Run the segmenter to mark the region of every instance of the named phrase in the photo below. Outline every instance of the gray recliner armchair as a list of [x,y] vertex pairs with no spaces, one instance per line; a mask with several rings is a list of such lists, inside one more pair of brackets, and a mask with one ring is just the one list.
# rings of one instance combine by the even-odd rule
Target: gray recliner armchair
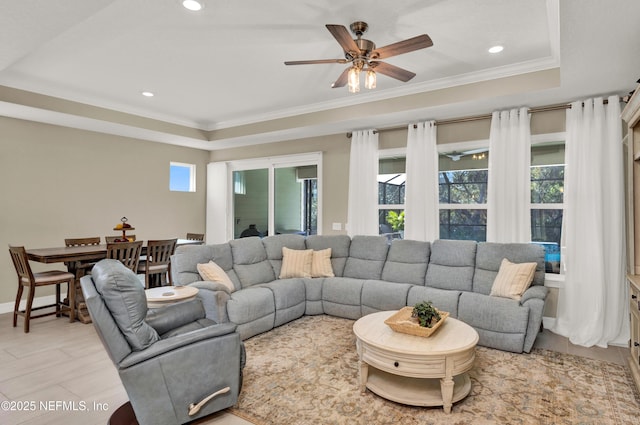
[[233,323],[218,324],[205,318],[205,311],[199,299],[148,310],[144,289],[134,273],[116,260],[102,260],[94,266],[91,276],[81,278],[81,285],[87,306],[96,330],[109,355],[117,369],[139,423],[143,425],[182,424],[235,405],[241,389],[244,360],[244,347]]

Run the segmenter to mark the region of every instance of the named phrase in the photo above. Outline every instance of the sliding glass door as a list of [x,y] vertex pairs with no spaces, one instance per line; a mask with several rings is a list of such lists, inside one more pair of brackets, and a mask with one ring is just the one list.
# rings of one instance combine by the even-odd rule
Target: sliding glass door
[[269,168],[233,171],[233,177],[232,181],[233,191],[234,221],[234,239],[250,236],[264,236],[268,229],[269,222],[268,218],[269,206]]
[[275,234],[295,234],[306,235],[317,234],[320,224],[320,175],[321,153],[269,158],[261,160],[237,161],[230,163],[230,186],[233,215],[231,226],[234,238],[257,236],[263,237]]

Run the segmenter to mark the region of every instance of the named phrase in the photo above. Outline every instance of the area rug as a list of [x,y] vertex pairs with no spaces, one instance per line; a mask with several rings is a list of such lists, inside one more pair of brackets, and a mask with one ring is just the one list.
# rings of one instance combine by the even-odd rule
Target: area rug
[[326,425],[359,424],[366,425],[513,424],[594,424],[637,425],[640,421],[640,398],[625,366],[544,350],[534,350],[529,354],[514,354],[478,346],[474,368],[470,371],[472,390],[466,398],[454,404],[451,414],[445,414],[441,407],[412,407],[388,401],[368,391],[363,395],[358,388],[358,361],[352,329],[354,321],[322,315],[307,316],[245,341],[247,356],[243,388],[237,405],[232,409],[232,413],[259,425]]

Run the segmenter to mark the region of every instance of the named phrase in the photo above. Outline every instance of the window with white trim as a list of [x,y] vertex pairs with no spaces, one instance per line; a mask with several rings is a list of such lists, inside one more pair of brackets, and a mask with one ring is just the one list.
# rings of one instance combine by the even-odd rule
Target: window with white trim
[[191,164],[176,162],[170,162],[170,175],[169,180],[170,184],[169,191],[188,192],[196,192],[196,164]]
[[453,150],[441,153],[439,157],[439,183],[440,239],[452,239],[486,241],[487,209],[488,149],[481,147],[464,150]]
[[545,250],[545,267],[547,273],[560,273],[560,254],[562,222],[564,206],[564,174],[565,168],[564,159],[565,145],[564,141],[552,141],[550,142],[532,143],[531,154],[531,241],[544,246]]

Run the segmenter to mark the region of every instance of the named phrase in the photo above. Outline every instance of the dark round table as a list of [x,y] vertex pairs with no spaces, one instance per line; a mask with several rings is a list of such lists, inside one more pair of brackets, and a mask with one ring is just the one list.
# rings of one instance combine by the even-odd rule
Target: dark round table
[[119,407],[111,416],[108,421],[108,425],[139,425],[135,415],[135,413],[130,403],[131,402],[127,402]]

